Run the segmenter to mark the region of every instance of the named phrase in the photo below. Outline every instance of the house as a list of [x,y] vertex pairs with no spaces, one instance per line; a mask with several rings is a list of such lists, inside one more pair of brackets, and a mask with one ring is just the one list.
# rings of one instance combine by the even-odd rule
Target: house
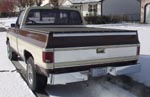
[[63,0],[65,1],[61,4],[64,6],[75,8],[79,9],[82,12],[83,16],[94,16],[92,15],[101,16],[125,16],[130,20],[140,20],[140,1],[138,0]]
[[150,0],[141,0],[141,23],[150,23]]
[[[101,15],[101,0],[63,0],[63,1],[62,5],[67,7],[76,8],[82,12],[83,16],[92,15]],[[48,3],[50,1],[48,0],[44,0],[42,5],[46,6],[50,6],[52,4]]]

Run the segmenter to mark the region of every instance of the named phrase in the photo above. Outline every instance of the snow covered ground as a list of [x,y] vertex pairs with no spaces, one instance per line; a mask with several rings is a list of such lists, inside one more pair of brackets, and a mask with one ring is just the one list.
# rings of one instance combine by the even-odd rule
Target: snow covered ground
[[0,97],[35,97],[31,90],[30,90],[25,82],[20,75],[16,70],[16,69],[12,64],[10,60],[8,60],[6,50],[7,50],[6,47],[5,43],[6,39],[6,33],[4,32],[0,32],[0,45],[1,43],[0,48]]
[[6,28],[10,27],[11,23],[16,23],[17,18],[15,17],[11,18],[0,18],[0,27],[5,27]]
[[111,83],[105,79],[101,78],[97,78],[99,79],[88,80],[90,81],[85,82],[69,83],[71,84],[63,85],[51,86],[47,88],[47,91],[50,96],[51,97],[138,97],[128,91],[119,86],[115,85],[116,84]]
[[[46,90],[50,97],[144,97],[142,96],[138,96],[135,94],[121,87],[110,82],[105,79],[98,79],[90,80],[87,82],[83,82],[73,83],[65,85],[49,86],[48,86]],[[24,81],[19,74],[15,69],[15,68],[12,64],[7,58],[5,41],[6,39],[6,32],[0,32],[0,58],[0,87],[0,97],[35,97],[35,96],[30,90]],[[127,29],[138,30],[141,44],[141,53],[140,60],[141,68],[141,72],[140,72],[130,75],[134,80],[141,82],[147,85],[148,86],[150,86],[150,75],[149,77],[150,71],[150,64],[149,66],[150,60],[150,47],[149,43],[150,31],[150,25],[142,24],[138,24],[125,23],[121,24],[116,24],[96,25],[90,25],[88,26],[97,27],[111,28],[120,29]],[[13,24],[16,20],[16,18],[0,18],[0,27],[3,27],[8,28],[13,21]]]

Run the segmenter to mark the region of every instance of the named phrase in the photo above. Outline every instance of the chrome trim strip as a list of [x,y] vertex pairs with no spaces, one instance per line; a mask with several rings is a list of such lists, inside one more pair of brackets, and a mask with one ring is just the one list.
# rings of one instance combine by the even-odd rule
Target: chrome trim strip
[[114,32],[110,33],[66,33],[68,34],[64,33],[66,34],[62,33],[58,33],[60,34],[55,33],[54,32],[53,37],[67,37],[80,36],[112,36],[116,35],[114,36],[124,35],[122,36],[127,35],[136,35],[136,32],[123,32],[121,33],[117,32]]

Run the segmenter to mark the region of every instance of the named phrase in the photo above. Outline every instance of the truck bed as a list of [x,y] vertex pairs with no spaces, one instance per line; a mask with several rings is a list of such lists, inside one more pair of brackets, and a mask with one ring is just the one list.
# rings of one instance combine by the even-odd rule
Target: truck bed
[[40,33],[45,33],[49,34],[49,40],[46,46],[46,48],[62,48],[77,47],[81,47],[98,46],[103,46],[120,45],[138,44],[139,44],[138,35],[137,36],[137,31],[131,30],[122,30],[112,29],[98,28],[80,27],[60,27],[50,27],[52,28],[46,27],[47,28],[39,27],[35,27],[30,28],[25,28],[25,30],[32,31]]

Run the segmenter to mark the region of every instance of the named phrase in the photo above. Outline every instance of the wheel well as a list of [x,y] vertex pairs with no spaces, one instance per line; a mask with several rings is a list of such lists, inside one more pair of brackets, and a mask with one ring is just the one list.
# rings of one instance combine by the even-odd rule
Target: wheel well
[[25,50],[24,53],[25,60],[26,62],[28,58],[31,57],[33,58],[32,54],[29,52]]

